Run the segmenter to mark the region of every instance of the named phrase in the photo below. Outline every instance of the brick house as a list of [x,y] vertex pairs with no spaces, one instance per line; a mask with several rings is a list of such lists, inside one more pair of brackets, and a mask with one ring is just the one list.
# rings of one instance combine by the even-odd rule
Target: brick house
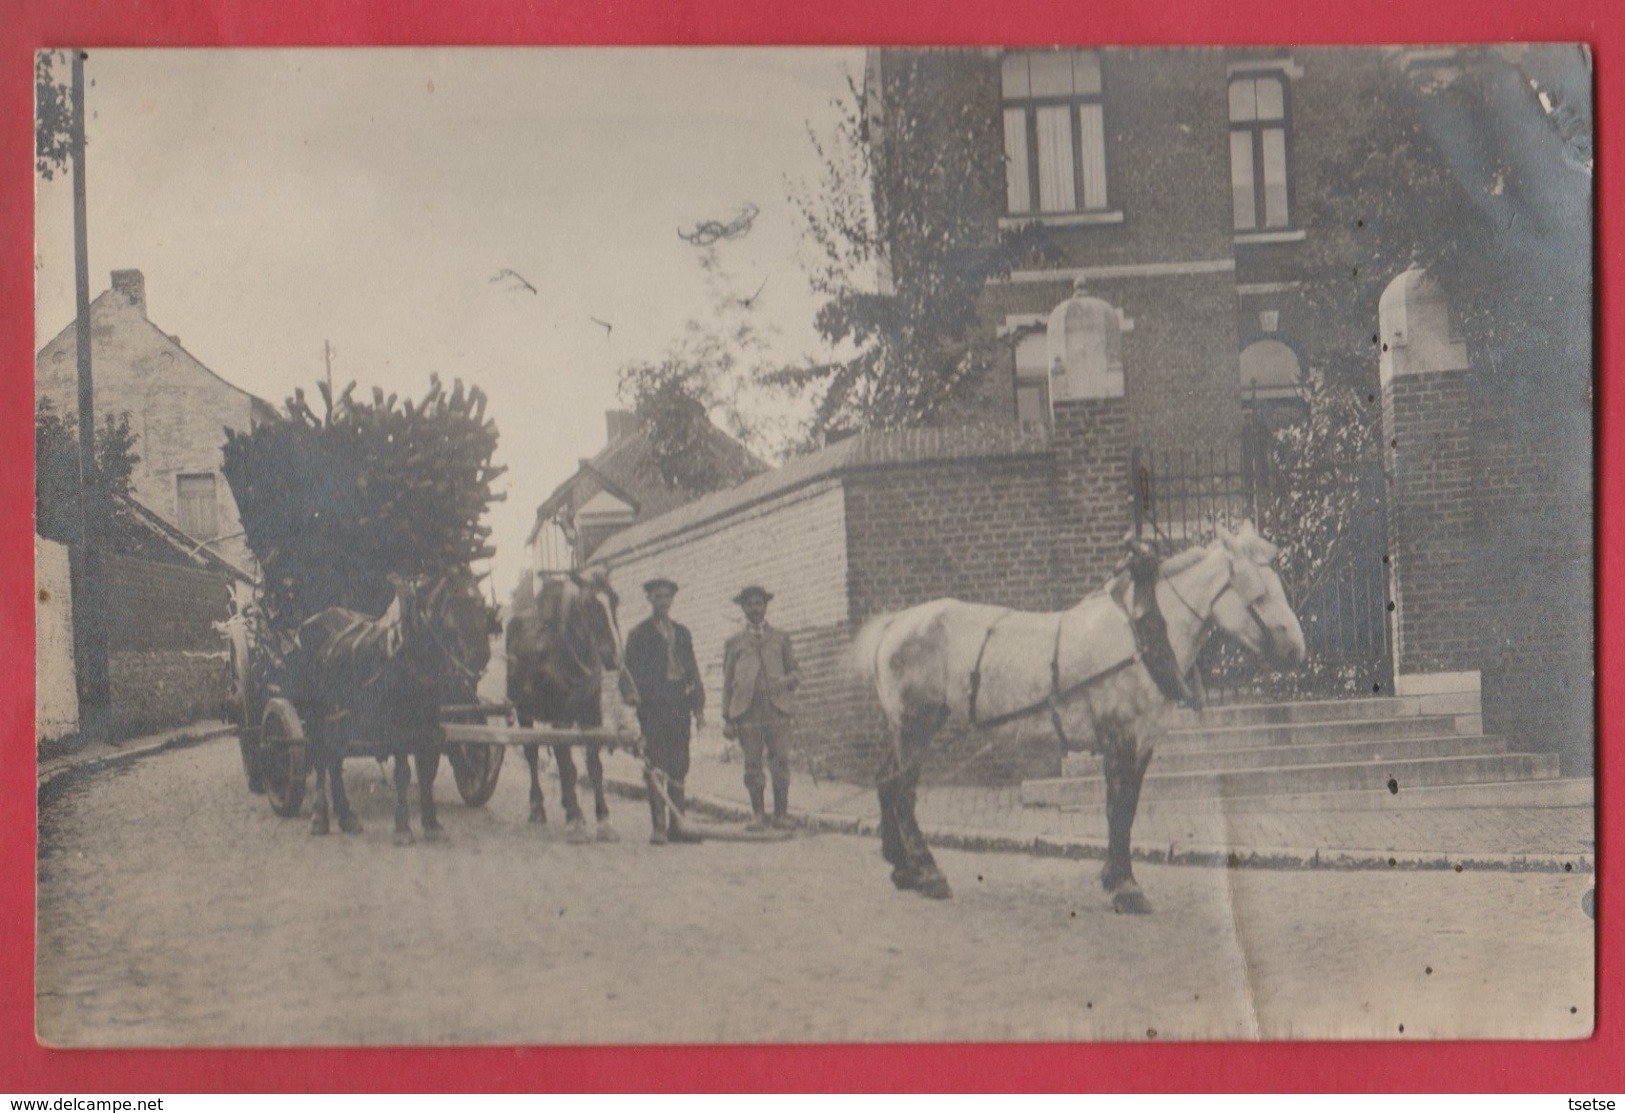
[[[963,417],[967,428],[861,434],[740,485],[613,533],[592,552],[624,580],[667,574],[684,584],[677,606],[714,681],[722,642],[739,618],[728,598],[752,579],[779,593],[773,616],[805,646],[810,670],[802,760],[837,772],[854,732],[874,731],[874,707],[849,681],[841,656],[854,628],[871,614],[947,594],[1039,610],[1063,607],[1104,579],[1136,514],[1145,476],[1130,469],[1137,447],[1241,458],[1251,432],[1303,412],[1302,383],[1311,361],[1357,337],[1371,342],[1343,380],[1361,384],[1383,433],[1370,518],[1349,565],[1376,583],[1363,602],[1381,636],[1367,692],[1414,691],[1483,708],[1484,727],[1561,756],[1572,773],[1591,768],[1589,165],[1580,172],[1529,89],[1560,86],[1545,55],[1455,51],[1119,50],[978,51],[986,111],[1002,122],[1006,181],[994,224],[1040,224],[1051,255],[985,289],[979,327],[1012,338],[1008,367],[990,378]],[[1463,65],[1482,65],[1492,102],[1479,119],[1454,119],[1439,105],[1430,124],[1448,135],[1472,130],[1485,141],[1444,169],[1496,217],[1520,204],[1533,241],[1502,244],[1508,268],[1552,295],[1498,335],[1519,334],[1521,345],[1468,354],[1437,288],[1402,263],[1364,279],[1361,298],[1339,296],[1361,251],[1362,205],[1405,193],[1406,183],[1383,183],[1380,197],[1350,196],[1332,157],[1350,125],[1382,126],[1369,91],[1422,69],[1441,82]],[[921,55],[882,49],[870,53],[864,85],[876,97],[870,142],[885,143],[887,70]],[[1036,749],[986,777],[1053,772],[1059,756]],[[1499,164],[1473,163],[1472,150],[1502,154]]]
[[[224,427],[246,430],[277,416],[270,404],[226,381],[183,348],[178,337],[164,332],[147,317],[145,279],[139,270],[113,271],[111,287],[94,299],[90,306],[95,403],[98,414],[129,413],[139,461],[131,480],[132,497],[186,535],[209,545],[216,554],[241,569],[252,568],[252,557],[243,539],[235,502],[220,473]],[[61,413],[77,412],[76,328],[71,322],[36,354],[36,398],[51,397]]]
[[[1373,690],[1455,685],[1481,699],[1487,725],[1535,748],[1560,751],[1570,771],[1591,768],[1591,441],[1589,59],[1572,47],[1478,49],[1275,49],[982,51],[981,96],[1002,121],[1006,186],[993,215],[1002,227],[1037,223],[1054,257],[988,285],[981,327],[1017,336],[1007,374],[988,384],[978,407],[1023,425],[1062,424],[1058,399],[1123,392],[1129,447],[1242,459],[1260,432],[1303,411],[1301,382],[1313,366],[1359,388],[1380,413],[1381,479],[1354,558],[1359,582],[1382,563],[1365,608],[1387,593],[1386,660],[1373,670]],[[1489,338],[1469,352],[1457,328],[1458,312],[1424,276],[1374,249],[1371,237],[1428,182],[1460,190],[1476,223],[1429,227],[1439,244],[1474,235],[1502,296]],[[1385,94],[1400,86],[1420,90],[1417,126],[1437,140],[1422,179],[1352,182],[1340,157],[1345,141],[1409,125]],[[1064,325],[1087,334],[1093,312],[1117,338],[1093,367],[1055,368],[1056,309],[1080,282],[1089,300]],[[869,54],[866,78],[878,142],[885,143],[887,70],[927,56],[881,49]],[[1478,81],[1475,97],[1436,96],[1467,72]]]

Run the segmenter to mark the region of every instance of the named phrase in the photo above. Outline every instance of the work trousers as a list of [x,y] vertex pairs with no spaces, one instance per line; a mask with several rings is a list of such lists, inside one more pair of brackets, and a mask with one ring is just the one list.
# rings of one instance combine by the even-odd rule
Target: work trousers
[[689,769],[692,705],[683,685],[663,685],[666,690],[645,694],[637,712],[649,761],[670,779],[679,782],[684,780]]
[[753,794],[760,793],[765,788],[764,757],[776,789],[786,790],[790,782],[790,746],[794,720],[771,706],[763,706],[764,701],[758,701],[749,714],[736,723],[745,763],[744,784]]

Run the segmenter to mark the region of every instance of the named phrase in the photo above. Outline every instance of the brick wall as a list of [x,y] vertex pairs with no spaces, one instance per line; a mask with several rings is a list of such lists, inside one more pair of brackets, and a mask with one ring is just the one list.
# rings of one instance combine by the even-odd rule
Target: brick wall
[[209,651],[222,650],[224,643],[211,624],[227,619],[228,583],[220,576],[195,568],[155,563],[110,553],[104,560],[108,602],[109,646],[114,650],[179,649]]
[[1468,369],[1414,372],[1389,377],[1382,387],[1386,468],[1390,477],[1386,511],[1390,547],[1394,556],[1393,585],[1396,671],[1401,674],[1471,670],[1479,667],[1479,640],[1475,622],[1470,545],[1475,519],[1472,434],[1468,401]]
[[109,653],[109,679],[112,707],[112,730],[117,736],[130,737],[166,728],[219,717],[226,678],[223,654],[184,650],[149,650],[145,651],[114,651]]
[[1122,541],[1132,522],[1127,408],[1124,399],[1091,399],[1057,403],[1053,439],[1056,500],[1054,576],[1056,607],[1066,606],[1103,583],[1122,554]]
[[1594,764],[1594,645],[1590,475],[1576,472],[1573,454],[1531,413],[1523,421],[1475,422],[1473,468],[1476,501],[1471,579],[1476,588],[1481,656],[1483,711],[1487,730],[1516,738],[1522,745],[1559,752],[1566,773],[1589,774]]
[[847,536],[852,618],[859,623],[870,616],[946,596],[1028,609],[1050,609],[1053,604],[1054,478],[1048,454],[996,460],[966,460],[895,468],[847,476]]
[[105,563],[108,598],[109,673],[114,731],[125,736],[217,716],[226,681],[226,649],[211,623],[227,618],[228,584],[218,576],[192,568],[158,564],[110,554]]

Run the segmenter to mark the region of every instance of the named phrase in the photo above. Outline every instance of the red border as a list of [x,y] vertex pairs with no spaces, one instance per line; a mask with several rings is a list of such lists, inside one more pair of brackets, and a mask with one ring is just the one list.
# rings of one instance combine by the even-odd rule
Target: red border
[[[770,44],[1078,42],[1158,43],[1576,40],[1590,42],[1597,58],[1599,369],[1611,365],[1620,343],[1610,323],[1625,296],[1625,284],[1601,283],[1625,250],[1624,226],[1609,217],[1625,196],[1613,152],[1621,147],[1625,79],[1611,51],[1625,48],[1625,8],[1602,0],[1440,0],[1402,5],[1385,0],[1318,6],[1283,0],[1093,0],[1089,5],[1031,0],[872,3],[868,0],[574,0],[570,3],[339,0],[0,0],[0,333],[7,372],[0,376],[0,452],[15,463],[0,495],[0,635],[14,660],[14,683],[0,687],[0,727],[10,755],[0,763],[0,800],[10,802],[0,829],[0,1091],[20,1092],[371,1091],[633,1089],[808,1090],[1481,1091],[1617,1092],[1625,1090],[1625,968],[1612,947],[1625,942],[1625,919],[1607,897],[1600,902],[1597,1035],[1575,1043],[924,1046],[779,1048],[110,1052],[52,1052],[38,1046],[32,1034],[34,833],[31,722],[32,599],[29,476],[31,472],[32,249],[31,52],[38,46],[193,46],[677,43]],[[1617,687],[1620,611],[1622,486],[1610,476],[1625,429],[1625,395],[1599,374],[1599,680],[1599,796],[1614,799],[1625,763],[1606,759],[1622,709]],[[1602,858],[1620,841],[1615,823],[1601,821]]]

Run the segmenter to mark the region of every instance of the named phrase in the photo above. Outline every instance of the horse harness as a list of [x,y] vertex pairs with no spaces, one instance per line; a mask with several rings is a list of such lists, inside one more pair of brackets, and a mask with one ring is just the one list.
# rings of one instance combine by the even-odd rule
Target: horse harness
[[[1015,610],[1006,608],[987,628],[969,679],[968,718],[974,729],[989,730],[1047,710],[1052,728],[1065,753],[1075,751],[1062,722],[1061,708],[1078,696],[1088,701],[1088,687],[1138,663],[1144,665],[1161,692],[1173,702],[1199,708],[1201,702],[1181,674],[1153,591],[1147,590],[1148,605],[1136,616],[1117,591],[1106,592],[1128,618],[1135,645],[1135,652],[1063,688],[1061,683],[1059,654],[1067,611],[1058,615],[1050,666],[1051,691],[1045,698],[1027,706],[989,718],[979,718],[976,711],[984,656],[997,628]],[[1090,746],[1088,752],[1100,754],[1099,746]]]

